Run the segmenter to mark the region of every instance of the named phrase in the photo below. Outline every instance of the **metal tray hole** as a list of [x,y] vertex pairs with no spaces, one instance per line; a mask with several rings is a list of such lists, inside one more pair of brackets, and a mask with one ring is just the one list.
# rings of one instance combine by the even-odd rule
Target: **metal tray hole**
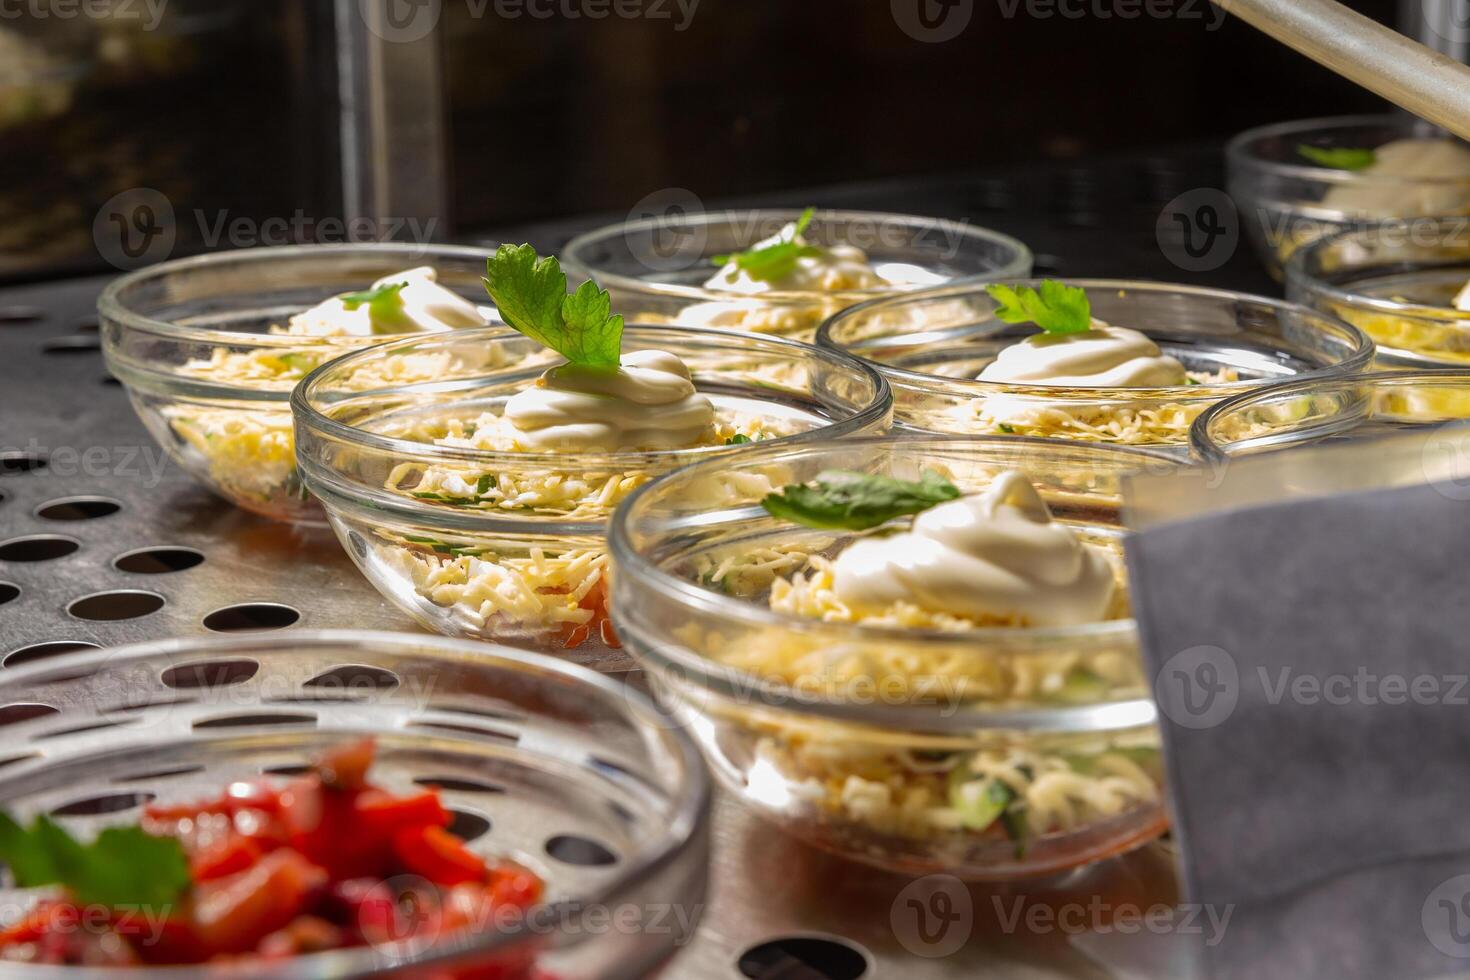
[[264,768],[262,772],[268,775],[291,777],[303,775],[312,771],[312,766],[305,764],[285,764]]
[[114,563],[114,567],[123,572],[148,575],[167,574],[185,571],[196,567],[205,561],[205,555],[191,549],[170,547],[158,547],[139,550],[122,555]]
[[152,614],[165,606],[165,599],[156,593],[137,591],[115,591],[95,594],[75,601],[68,607],[68,611],[77,618],[92,621],[115,621],[139,618]]
[[39,733],[32,737],[32,741],[42,741],[111,728],[120,727],[120,722],[103,720],[63,729]]
[[555,836],[545,842],[545,852],[553,858],[567,864],[584,867],[596,867],[614,865],[618,860],[617,855],[606,846],[597,841],[577,835],[564,834]]
[[224,716],[196,721],[192,726],[195,730],[240,727],[300,725],[316,726],[317,716],[313,714],[263,713],[258,713]]
[[56,536],[40,535],[13,539],[0,545],[0,560],[14,562],[40,562],[58,559],[74,553],[80,549],[80,543],[72,539]]
[[843,940],[816,936],[798,936],[774,939],[749,948],[739,958],[737,967],[742,975],[753,980],[856,980],[868,973],[869,959],[861,950]]
[[392,690],[399,686],[400,680],[396,674],[386,669],[368,665],[344,664],[332,667],[304,682],[303,687],[323,689],[333,693],[349,694],[379,692]]
[[6,604],[18,598],[21,594],[20,588],[8,582],[0,582],[0,605]]
[[237,685],[248,681],[258,673],[260,666],[258,662],[250,659],[222,659],[200,661],[171,667],[163,672],[160,679],[165,686],[175,689],[217,688]]
[[419,721],[410,723],[407,727],[421,730],[440,731],[468,734],[504,742],[508,744],[516,744],[519,740],[519,735],[515,733],[509,733],[476,726],[443,722],[431,722]]
[[0,706],[0,727],[17,724],[30,720],[60,713],[58,709],[49,705],[37,703],[14,703],[9,705]]
[[45,469],[49,463],[47,455],[38,453],[14,452],[10,453],[0,454],[0,475],[6,475],[30,472]]
[[14,667],[69,653],[83,651],[101,649],[97,644],[81,641],[53,641],[26,646],[13,651],[4,658],[3,667]]
[[127,792],[92,796],[63,805],[52,810],[52,815],[65,817],[74,816],[91,816],[118,813],[149,803],[155,799],[155,794],[144,792]]
[[59,337],[42,344],[42,350],[43,354],[54,356],[93,353],[101,351],[101,342],[99,336],[87,334],[79,334]]
[[225,607],[211,613],[204,618],[203,624],[207,629],[217,632],[257,632],[283,629],[296,623],[301,617],[301,613],[290,606],[271,603],[250,603]]
[[40,321],[44,316],[44,311],[37,307],[21,305],[9,305],[0,307],[0,324],[9,325],[23,325]]
[[480,838],[491,830],[492,823],[489,818],[471,811],[450,808],[449,812],[451,816],[451,821],[445,829],[467,842]]
[[193,774],[204,771],[205,767],[201,765],[187,765],[179,767],[136,773],[115,777],[112,782],[117,783],[151,781],[173,778]]
[[450,704],[431,704],[430,709],[437,711],[473,716],[497,721],[514,722],[521,722],[525,720],[523,715],[508,711],[498,711],[458,706]]
[[415,778],[414,783],[420,786],[444,791],[469,793],[502,794],[506,792],[505,788],[501,786],[457,777],[438,777],[432,776]]
[[42,519],[61,522],[83,521],[103,518],[117,513],[122,509],[122,505],[116,501],[100,497],[75,497],[48,502],[37,509],[36,516]]
[[100,324],[97,316],[85,316],[77,319],[73,325],[73,329],[79,333],[98,333],[100,329]]

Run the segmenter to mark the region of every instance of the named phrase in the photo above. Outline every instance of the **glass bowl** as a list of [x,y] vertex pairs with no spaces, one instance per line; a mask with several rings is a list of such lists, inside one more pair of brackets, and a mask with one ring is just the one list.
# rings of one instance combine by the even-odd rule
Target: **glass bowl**
[[[781,451],[859,433],[887,431],[891,417],[891,392],[876,371],[852,358],[792,341],[717,330],[632,326],[624,330],[624,352],[653,348],[675,353],[691,368],[695,385],[715,403],[720,423],[741,431],[733,443],[655,452],[576,453],[500,451],[442,445],[436,441],[495,422],[509,396],[535,382],[547,363],[547,350],[508,328],[466,331],[384,345],[345,357],[315,372],[293,395],[298,455],[306,486],[323,502],[332,526],[369,580],[393,602],[435,632],[558,650],[605,667],[618,642],[607,616],[606,522],[618,502],[655,475],[708,458],[729,466],[755,446],[737,442],[750,430]],[[442,363],[432,382],[364,389],[363,379],[393,374],[387,365],[416,358]],[[801,365],[801,385],[776,385],[764,377],[774,369]]]
[[817,345],[850,353],[874,363],[894,388],[896,422],[903,428],[928,432],[1051,437],[1103,443],[1157,447],[1187,455],[1189,425],[1204,408],[1220,399],[1270,381],[1331,370],[1360,370],[1371,358],[1372,344],[1360,331],[1329,316],[1280,301],[1235,292],[1139,281],[1066,280],[1067,284],[1087,289],[1094,316],[1116,326],[1141,330],[1198,376],[1196,384],[1151,388],[1091,388],[976,381],[976,376],[1003,348],[1037,331],[1033,325],[1010,325],[995,318],[996,302],[981,288],[957,286],[867,303],[836,315],[818,330]]
[[1284,264],[1296,249],[1323,236],[1351,227],[1368,227],[1388,219],[1470,213],[1470,171],[1455,177],[1403,177],[1321,166],[1300,154],[1301,145],[1327,149],[1376,149],[1396,140],[1439,136],[1433,127],[1410,117],[1385,115],[1323,118],[1275,124],[1246,131],[1231,140],[1226,149],[1227,185],[1240,213],[1243,229],[1269,272],[1280,280]]
[[1388,367],[1428,367],[1470,364],[1470,312],[1455,309],[1454,298],[1470,279],[1470,218],[1418,219],[1344,231],[1321,239],[1296,251],[1287,264],[1287,295],[1296,302],[1327,312],[1362,329],[1378,345],[1377,362]]
[[[670,712],[690,727],[721,782],[765,817],[809,843],[871,865],[907,874],[942,872],[983,880],[1055,873],[1128,850],[1159,835],[1165,827],[1154,708],[1140,662],[1136,626],[1121,606],[1109,621],[1062,628],[911,629],[815,619],[770,608],[772,581],[801,570],[810,554],[830,556],[852,538],[847,532],[810,530],[772,518],[758,505],[763,493],[753,489],[713,507],[702,488],[718,471],[780,484],[809,481],[827,469],[845,469],[915,480],[923,469],[935,469],[966,491],[981,488],[1006,469],[1025,472],[1062,522],[1107,553],[1122,580],[1119,480],[1125,473],[1176,466],[1171,457],[1147,451],[1039,439],[909,436],[859,439],[795,450],[762,447],[729,464],[700,464],[659,479],[630,497],[615,516],[610,540],[617,569],[612,605],[618,629]],[[1079,805],[1073,817],[1019,842],[997,829],[966,830],[949,804],[949,781],[960,765],[997,756],[1048,774],[1063,769],[1076,784],[1105,788],[1094,811]],[[1055,813],[1042,788],[1027,803]],[[1102,782],[1112,772],[1128,783]]]
[[[477,303],[489,304],[482,279],[491,250],[448,245],[382,244],[288,246],[232,251],[165,262],[116,279],[99,297],[98,309],[108,369],[123,383],[141,420],[176,463],[213,491],[245,509],[279,520],[321,522],[322,516],[296,476],[288,395],[313,368],[346,352],[384,341],[385,337],[316,337],[270,333],[296,314],[332,296],[364,289],[380,277],[426,264],[438,269],[440,283]],[[481,309],[495,322],[492,306]]]
[[1196,419],[1191,436],[1192,446],[1204,461],[1214,463],[1234,457],[1290,448],[1331,440],[1370,438],[1411,429],[1470,419],[1470,369],[1436,369],[1432,370],[1398,370],[1295,381],[1266,387],[1216,404]]
[[[232,780],[291,774],[331,745],[369,735],[377,740],[374,780],[395,793],[435,784],[459,824],[486,827],[471,849],[527,866],[547,883],[547,903],[503,932],[461,934],[441,944],[399,942],[299,956],[288,960],[190,968],[104,969],[4,965],[11,980],[122,980],[139,976],[240,977],[262,980],[368,977],[520,978],[533,959],[545,980],[630,980],[646,976],[690,936],[675,915],[665,930],[606,928],[606,913],[653,915],[658,908],[697,909],[705,898],[710,786],[696,747],[641,695],[588,671],[522,651],[432,637],[349,631],[293,632],[264,637],[169,640],[70,655],[6,672],[0,679],[0,714],[7,736],[0,806],[23,819],[46,812],[84,838],[109,825],[136,822],[142,803],[190,802],[216,796]],[[7,909],[28,905],[20,892],[5,891]]]
[[630,221],[601,228],[571,240],[562,256],[571,274],[589,275],[612,294],[614,309],[639,322],[723,328],[809,340],[822,320],[843,308],[896,291],[909,291],[945,282],[1013,278],[1031,274],[1031,250],[1012,237],[962,222],[914,216],[860,211],[817,211],[804,237],[820,245],[853,245],[864,251],[870,264],[886,278],[903,281],[881,287],[747,293],[705,286],[717,270],[712,257],[748,249],[798,220],[802,212],[793,208],[684,213]]

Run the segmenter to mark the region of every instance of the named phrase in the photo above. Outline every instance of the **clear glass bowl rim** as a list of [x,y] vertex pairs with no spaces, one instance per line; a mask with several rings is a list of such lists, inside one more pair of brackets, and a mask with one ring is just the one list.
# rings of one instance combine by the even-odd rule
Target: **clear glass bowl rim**
[[[873,300],[838,312],[818,326],[815,342],[818,347],[850,354],[875,365],[880,373],[913,388],[941,389],[950,393],[963,393],[970,397],[985,397],[999,394],[1028,396],[1056,401],[1141,401],[1160,398],[1203,400],[1219,392],[1233,392],[1262,386],[1261,380],[1248,379],[1204,385],[1182,385],[1159,387],[1114,387],[1076,388],[957,378],[914,371],[861,357],[832,338],[833,329],[849,318],[855,319],[875,311],[956,297],[984,294],[984,288],[969,284],[959,284]],[[1360,369],[1372,359],[1375,344],[1363,331],[1328,313],[1285,300],[1228,290],[1146,280],[1058,279],[1064,284],[1090,290],[1118,290],[1145,293],[1176,293],[1188,296],[1234,302],[1247,302],[1308,318],[1355,345],[1352,353],[1340,363],[1303,372],[1295,377],[1312,377]],[[1045,279],[1031,278],[1006,283],[1038,288]]]
[[[311,403],[314,394],[333,372],[350,368],[360,360],[391,355],[395,348],[434,343],[460,343],[484,338],[486,342],[529,339],[510,327],[487,327],[436,335],[429,341],[422,335],[376,345],[330,361],[307,375],[289,395],[295,426],[308,429],[320,436],[370,450],[428,463],[459,463],[509,467],[542,466],[555,469],[619,468],[635,470],[674,460],[730,462],[733,455],[749,452],[752,446],[713,446],[688,449],[580,454],[461,449],[377,435],[327,417]],[[646,339],[656,347],[658,339],[675,336],[737,342],[743,351],[782,351],[823,359],[873,385],[874,399],[854,415],[808,430],[763,441],[758,444],[789,452],[811,443],[825,443],[882,423],[892,410],[893,394],[887,380],[869,363],[840,351],[826,350],[793,339],[712,328],[632,324],[624,328],[624,337]],[[533,523],[504,512],[436,508],[426,502],[394,496],[388,503],[390,511],[465,532],[508,533],[527,530]],[[602,535],[606,522],[544,522],[534,524],[537,533]],[[401,388],[389,387],[355,394],[390,395]]]
[[[579,257],[579,253],[611,237],[631,235],[678,226],[707,226],[738,221],[737,216],[744,216],[747,222],[758,216],[790,223],[801,217],[803,208],[749,208],[687,213],[677,217],[659,216],[609,224],[576,236],[565,246],[561,257],[568,264],[589,274],[605,289],[707,302],[808,303],[817,298],[837,298],[855,303],[896,292],[895,287],[829,291],[772,290],[754,295],[689,285],[636,278],[603,271]],[[1005,247],[1015,253],[1008,264],[982,276],[962,277],[952,281],[961,283],[1013,277],[1030,271],[1034,258],[1030,248],[1016,238],[1001,232],[957,220],[899,213],[842,209],[817,209],[813,219],[827,221],[899,222],[942,229],[960,236]],[[903,288],[905,295],[916,290]]]
[[[1443,322],[1470,322],[1470,312],[1448,307],[1431,306],[1362,295],[1329,283],[1306,271],[1308,260],[1338,244],[1360,235],[1381,236],[1386,228],[1398,226],[1407,229],[1426,229],[1432,224],[1436,232],[1446,230],[1447,226],[1454,224],[1453,231],[1463,235],[1470,231],[1470,217],[1461,216],[1441,217],[1427,217],[1392,219],[1370,228],[1348,228],[1322,237],[1294,251],[1287,260],[1285,268],[1288,286],[1310,291],[1330,301],[1378,313],[1432,319]],[[1466,261],[1470,263],[1470,244],[1466,245]]]
[[1287,396],[1340,391],[1357,386],[1385,387],[1392,388],[1408,384],[1456,381],[1470,387],[1470,368],[1447,367],[1439,368],[1416,368],[1379,370],[1326,377],[1294,379],[1266,386],[1217,402],[1196,418],[1191,427],[1190,444],[1206,464],[1222,463],[1239,455],[1227,451],[1224,445],[1211,435],[1209,429],[1214,420],[1271,399]]
[[[1084,640],[1117,641],[1137,632],[1133,617],[1074,626],[1039,628],[987,627],[957,633],[827,622],[776,612],[756,603],[714,593],[663,570],[634,548],[628,526],[643,499],[673,480],[697,479],[713,470],[718,460],[685,468],[642,486],[621,503],[609,527],[609,544],[618,576],[631,578],[691,612],[692,616],[734,620],[748,626],[840,633],[872,644],[900,639],[907,645],[952,646],[959,642],[997,645],[1006,641],[1033,645]],[[886,706],[880,716],[871,708],[802,692],[780,682],[753,676],[671,642],[653,643],[654,656],[676,667],[681,675],[726,696],[759,691],[766,699],[762,703],[795,705],[807,711],[861,723],[891,723],[894,716],[911,712]],[[1019,436],[957,436],[903,434],[849,439],[834,445],[808,447],[801,452],[860,449],[960,450],[1028,446],[1074,455],[1124,460],[1176,469],[1182,465],[1175,456],[1145,448],[1097,445]],[[1152,707],[1140,709],[1137,702],[1125,701],[1092,706],[960,711],[946,721],[946,727],[1069,728],[1090,717],[1082,727],[1090,729],[1101,719],[1107,728],[1152,721]],[[764,446],[742,457],[742,465],[758,465],[790,460],[795,454]],[[934,712],[922,709],[910,713],[927,720]]]
[[1470,184],[1470,177],[1431,178],[1365,174],[1309,164],[1286,163],[1266,159],[1252,152],[1253,145],[1263,139],[1294,135],[1304,138],[1317,131],[1362,126],[1378,126],[1401,129],[1406,136],[1413,136],[1413,120],[1387,114],[1360,114],[1356,115],[1318,117],[1270,124],[1245,130],[1228,141],[1225,150],[1227,161],[1240,169],[1331,184],[1372,184],[1392,186],[1451,187]]
[[[629,858],[623,867],[593,894],[578,900],[610,907],[622,896],[674,860],[709,825],[712,789],[709,774],[697,747],[683,730],[668,724],[666,716],[646,696],[608,677],[551,656],[488,642],[453,639],[425,634],[333,629],[218,637],[179,637],[65,654],[3,672],[0,676],[0,702],[5,701],[8,692],[69,674],[95,661],[105,663],[140,657],[247,655],[259,647],[366,647],[391,650],[407,645],[455,661],[517,663],[545,673],[558,674],[620,700],[643,730],[664,734],[676,748],[684,777],[677,794],[669,794],[672,810],[659,846]],[[249,964],[243,969],[233,964],[111,969],[64,966],[24,966],[16,970],[16,980],[128,980],[154,974],[166,977],[257,977],[263,980],[314,980],[321,977],[369,977],[383,972],[505,951],[524,938],[523,931],[496,935],[486,942],[452,941],[438,944],[421,954],[387,961],[373,949],[350,949],[293,957],[275,965]]]

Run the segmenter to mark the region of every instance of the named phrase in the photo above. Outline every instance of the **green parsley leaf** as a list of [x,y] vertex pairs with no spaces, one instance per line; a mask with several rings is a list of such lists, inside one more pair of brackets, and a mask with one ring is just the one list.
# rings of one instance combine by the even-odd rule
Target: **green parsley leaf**
[[1352,148],[1332,148],[1316,147],[1300,143],[1297,148],[1299,154],[1314,163],[1330,168],[1351,171],[1361,170],[1373,165],[1376,161],[1376,152],[1370,149]]
[[923,471],[919,483],[849,471],[833,470],[818,474],[815,485],[793,484],[762,499],[762,505],[769,514],[809,527],[823,529],[864,530],[878,526],[896,517],[917,513],[961,495],[958,488],[932,471]]
[[985,287],[987,292],[999,305],[995,313],[996,318],[1008,323],[1020,323],[1033,322],[1049,333],[1064,334],[1085,332],[1091,328],[1090,302],[1084,290],[1052,280],[1043,280],[1039,291],[1027,286],[1014,287],[1002,284],[992,284]]
[[340,298],[347,310],[354,311],[363,305],[368,305],[375,315],[381,311],[391,311],[402,306],[401,291],[407,286],[406,282],[382,285],[368,290],[342,294]]
[[1190,377],[1186,377],[1186,385],[1191,386],[1199,385],[1202,383],[1200,381],[1194,378]]
[[619,362],[624,317],[611,314],[611,297],[590,279],[568,296],[566,278],[555,256],[539,257],[529,244],[514,246],[505,244],[487,262],[486,288],[506,322],[513,328],[565,357],[570,363],[593,367],[617,368]]
[[820,247],[802,244],[797,241],[809,225],[815,213],[815,208],[807,207],[796,223],[790,236],[769,245],[740,252],[714,256],[711,262],[718,267],[733,262],[753,279],[770,282],[784,278],[794,271],[800,258],[816,256],[823,253]]
[[1002,434],[1015,434],[1015,429],[1007,423],[1001,423],[997,426]]
[[0,813],[0,859],[9,866],[19,888],[59,885],[66,887],[79,904],[108,906],[165,906],[176,900],[191,884],[188,862],[180,842],[174,838],[154,836],[135,826],[105,828],[90,845],[77,842],[67,831],[44,815],[36,817],[29,829],[23,827],[7,814]]
[[753,442],[751,438],[741,433],[737,433],[725,441],[725,445],[741,445]]

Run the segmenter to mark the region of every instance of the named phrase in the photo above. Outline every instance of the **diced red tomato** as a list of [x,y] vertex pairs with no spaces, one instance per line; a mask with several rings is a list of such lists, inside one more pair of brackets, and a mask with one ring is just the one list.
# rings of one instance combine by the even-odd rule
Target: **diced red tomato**
[[450,823],[450,814],[443,806],[436,791],[429,790],[406,797],[394,797],[382,790],[368,789],[355,799],[358,823],[364,832],[388,836],[404,829],[427,826],[442,827]]
[[314,767],[324,786],[334,789],[353,791],[367,788],[367,774],[375,757],[375,744],[372,739],[365,738],[330,749],[318,759]]
[[191,875],[195,882],[204,882],[228,876],[249,869],[264,855],[265,849],[254,838],[232,833],[211,846],[192,853],[190,860]]
[[269,854],[253,867],[237,875],[195,886],[192,913],[193,930],[201,944],[211,955],[246,952],[255,948],[265,936],[284,927],[305,911],[309,903],[328,883],[328,873],[292,850],[282,849]]
[[467,848],[460,839],[439,826],[420,826],[399,831],[393,837],[393,850],[405,870],[423,877],[436,885],[451,886],[469,882],[485,882],[488,872],[485,861]]

